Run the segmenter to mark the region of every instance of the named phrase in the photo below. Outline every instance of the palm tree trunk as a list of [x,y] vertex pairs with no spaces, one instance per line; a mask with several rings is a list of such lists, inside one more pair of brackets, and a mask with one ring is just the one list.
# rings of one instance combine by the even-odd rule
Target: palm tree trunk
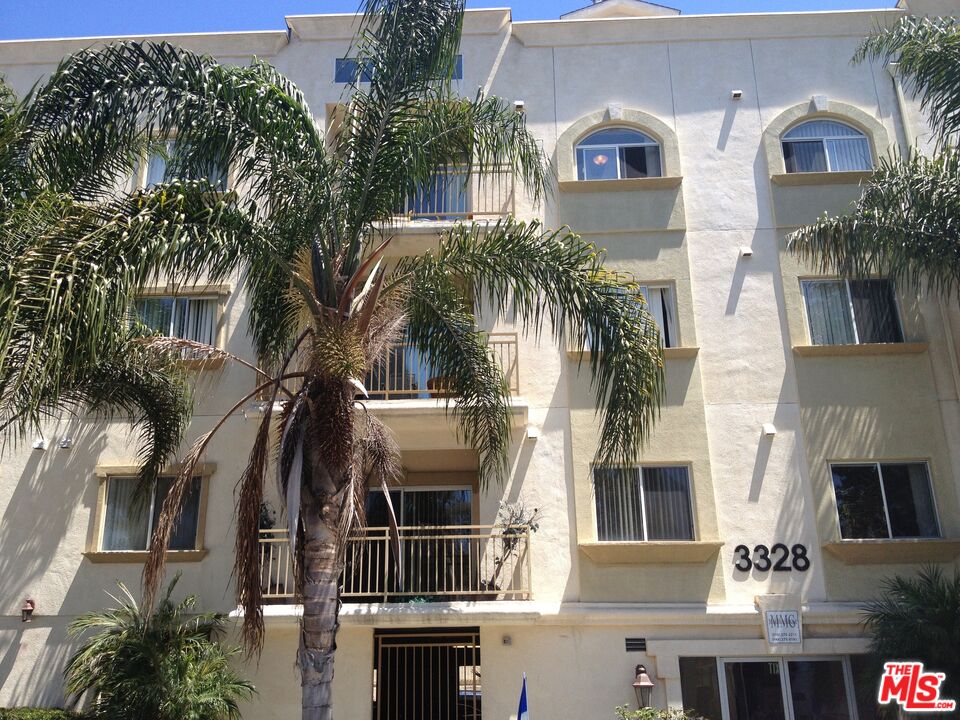
[[304,555],[303,613],[298,660],[301,671],[302,697],[302,720],[332,720],[332,684],[334,673],[335,640],[339,625],[339,573],[336,536],[331,527],[336,528],[339,511],[334,503],[327,503],[319,512],[315,504],[304,514],[303,521],[305,539],[303,551]]

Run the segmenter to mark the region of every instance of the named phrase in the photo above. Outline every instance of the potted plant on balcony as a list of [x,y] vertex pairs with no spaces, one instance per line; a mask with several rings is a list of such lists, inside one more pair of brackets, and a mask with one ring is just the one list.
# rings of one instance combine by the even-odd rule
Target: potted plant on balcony
[[[492,552],[492,571],[490,577],[480,581],[480,590],[486,592],[479,596],[479,600],[496,600],[501,592],[503,580],[500,575],[511,559],[519,557],[521,546],[520,542],[529,532],[534,533],[538,530],[541,517],[538,507],[528,511],[521,500],[514,503],[500,502],[497,517],[497,528],[503,529],[500,536],[501,544],[498,552],[494,544]],[[517,564],[512,564],[514,572]]]

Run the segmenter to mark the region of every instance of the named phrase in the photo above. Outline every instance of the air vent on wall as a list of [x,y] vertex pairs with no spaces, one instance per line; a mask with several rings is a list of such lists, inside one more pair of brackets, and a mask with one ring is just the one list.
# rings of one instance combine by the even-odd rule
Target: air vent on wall
[[626,652],[642,652],[646,651],[647,642],[645,638],[625,638],[625,646]]

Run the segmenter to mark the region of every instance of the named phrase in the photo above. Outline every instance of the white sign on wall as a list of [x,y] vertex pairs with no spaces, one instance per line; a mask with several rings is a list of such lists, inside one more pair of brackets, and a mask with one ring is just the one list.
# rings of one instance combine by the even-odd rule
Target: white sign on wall
[[768,643],[772,645],[789,644],[800,644],[802,640],[802,624],[800,613],[795,610],[786,610],[778,611],[771,610],[764,612],[764,618]]

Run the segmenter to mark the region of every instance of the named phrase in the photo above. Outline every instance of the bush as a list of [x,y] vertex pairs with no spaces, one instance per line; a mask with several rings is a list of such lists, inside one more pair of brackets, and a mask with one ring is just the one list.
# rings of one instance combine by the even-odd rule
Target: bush
[[82,716],[72,712],[61,709],[39,708],[10,708],[8,709],[0,708],[0,720],[79,720]]
[[618,720],[704,720],[703,718],[689,712],[680,710],[667,710],[656,708],[644,708],[637,710],[631,710],[627,705],[615,707]]

